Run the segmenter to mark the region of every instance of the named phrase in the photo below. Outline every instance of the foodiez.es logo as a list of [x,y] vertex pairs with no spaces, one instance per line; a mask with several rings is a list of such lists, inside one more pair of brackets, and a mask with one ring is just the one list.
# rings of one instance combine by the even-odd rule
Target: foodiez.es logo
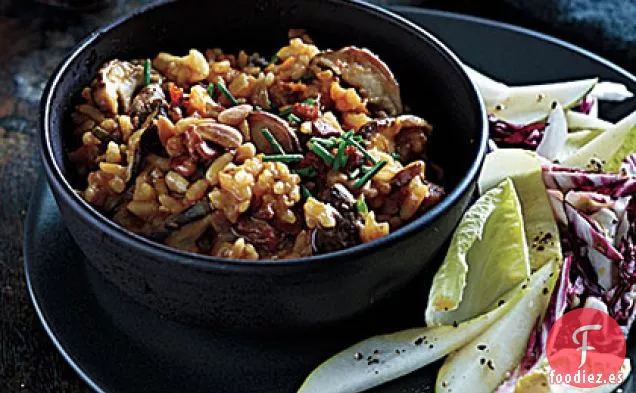
[[626,354],[626,342],[622,331],[616,321],[605,312],[589,308],[581,308],[566,313],[563,317],[559,318],[549,332],[546,349],[547,357],[551,368],[549,379],[551,384],[567,384],[572,386],[586,388],[595,387],[605,384],[619,384],[623,382],[624,376],[620,372]]

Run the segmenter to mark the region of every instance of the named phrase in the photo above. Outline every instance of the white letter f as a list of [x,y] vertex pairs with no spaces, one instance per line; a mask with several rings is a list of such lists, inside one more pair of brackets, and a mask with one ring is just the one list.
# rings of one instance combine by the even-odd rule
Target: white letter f
[[[587,331],[592,330],[599,330],[603,327],[600,325],[584,325],[574,331],[572,338],[575,343],[582,345],[576,350],[582,351],[581,362],[578,368],[581,368],[584,364],[586,360],[586,356],[587,350],[595,350],[595,348],[587,345]],[[578,342],[577,335],[582,331],[582,342]]]

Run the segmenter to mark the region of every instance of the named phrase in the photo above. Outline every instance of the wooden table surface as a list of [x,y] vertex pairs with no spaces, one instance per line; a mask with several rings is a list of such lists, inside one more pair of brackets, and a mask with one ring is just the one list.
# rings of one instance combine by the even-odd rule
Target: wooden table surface
[[[110,7],[91,13],[74,13],[39,4],[31,0],[0,0],[0,392],[40,393],[55,392],[88,392],[88,388],[65,363],[56,351],[40,325],[29,299],[24,278],[22,253],[23,223],[31,190],[38,175],[39,167],[35,141],[39,111],[39,101],[44,86],[51,73],[67,52],[89,32],[149,1],[145,0],[113,0]],[[487,16],[523,24],[576,40],[576,37],[527,18],[496,0],[481,1],[479,7],[469,0],[450,2],[429,0],[426,5]],[[598,50],[594,42],[589,42],[588,48]],[[626,56],[623,65],[628,67],[631,60]],[[498,8],[490,10],[488,4],[496,4]],[[612,59],[621,63],[620,54]]]
[[0,392],[6,393],[90,392],[89,388],[74,374],[54,348],[41,326],[28,297],[22,265],[23,220],[26,212],[30,192],[37,178],[39,169],[36,139],[40,97],[45,84],[53,70],[72,47],[91,31],[147,2],[139,0],[119,2],[106,9],[88,14],[78,14],[35,3],[30,0],[0,0],[0,373]]

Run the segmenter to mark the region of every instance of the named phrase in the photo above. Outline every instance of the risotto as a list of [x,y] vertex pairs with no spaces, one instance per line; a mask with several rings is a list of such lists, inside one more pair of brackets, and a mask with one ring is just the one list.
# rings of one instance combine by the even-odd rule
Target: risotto
[[434,171],[439,182],[442,174],[427,167],[426,149],[433,128],[425,119],[405,113],[398,83],[385,63],[370,51],[351,46],[336,50],[320,50],[303,30],[290,31],[290,42],[268,60],[257,53],[225,54],[221,49],[191,50],[183,56],[160,52],[153,59],[123,60],[114,59],[103,65],[90,85],[81,92],[81,102],[71,115],[73,126],[66,138],[68,157],[80,181],[75,186],[87,202],[126,229],[175,248],[224,258],[247,259],[278,259],[302,257],[338,250],[377,239],[404,225],[437,203],[444,196],[444,189],[426,176]]

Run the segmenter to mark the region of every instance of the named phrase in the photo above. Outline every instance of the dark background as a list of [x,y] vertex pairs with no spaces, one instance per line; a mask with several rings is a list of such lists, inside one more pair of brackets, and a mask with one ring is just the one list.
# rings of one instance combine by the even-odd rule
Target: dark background
[[[23,277],[22,258],[23,222],[31,189],[39,172],[35,140],[40,95],[48,77],[60,60],[77,42],[94,29],[151,1],[143,0],[112,0],[107,7],[91,12],[70,11],[38,3],[32,0],[0,0],[0,392],[40,393],[51,392],[88,392],[89,390],[70,369],[56,351],[41,327],[30,302]],[[632,0],[379,0],[375,3],[415,5],[471,14],[521,25],[565,39],[608,58],[632,72],[636,71],[636,2]]]

